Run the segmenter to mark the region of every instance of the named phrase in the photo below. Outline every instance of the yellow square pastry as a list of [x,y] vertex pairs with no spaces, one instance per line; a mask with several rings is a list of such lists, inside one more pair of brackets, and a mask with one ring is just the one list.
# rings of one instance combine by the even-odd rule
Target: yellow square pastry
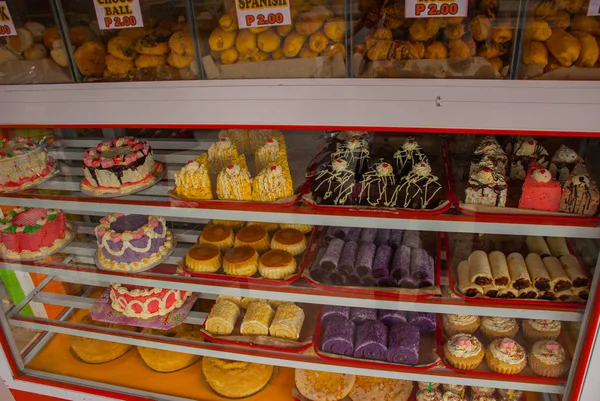
[[249,151],[249,143],[248,130],[244,129],[224,129],[219,132],[219,139],[225,138],[229,138],[233,143],[236,147],[239,153],[243,154]]
[[230,164],[234,159],[238,157],[238,152],[234,143],[228,138],[223,137],[209,147],[208,152],[208,161],[211,174],[212,173],[217,173]]
[[213,195],[209,173],[208,162],[208,155],[204,152],[203,154],[189,162],[175,174],[175,191],[177,195],[185,198],[206,200],[209,199],[213,199]]
[[230,200],[247,201],[252,200],[252,178],[246,166],[245,156],[243,155],[236,158],[228,165],[219,172],[217,179],[217,198],[223,200]]
[[275,162],[270,164],[258,174],[253,183],[252,197],[254,201],[270,202],[278,200],[282,198],[293,196],[294,192],[291,176],[286,159],[279,159]]
[[260,172],[262,170],[268,165],[272,163],[281,158],[283,159],[287,159],[287,152],[284,144],[282,139],[272,138],[268,138],[263,145],[258,148],[255,153],[255,158],[256,172]]

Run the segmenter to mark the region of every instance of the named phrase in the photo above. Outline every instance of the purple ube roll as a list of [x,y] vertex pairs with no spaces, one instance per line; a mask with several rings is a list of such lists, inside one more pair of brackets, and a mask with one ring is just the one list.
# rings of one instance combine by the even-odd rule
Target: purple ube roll
[[411,365],[415,365],[418,363],[419,355],[419,351],[420,331],[415,327],[404,324],[399,324],[389,328],[389,343],[387,357],[388,362]]
[[337,285],[344,285],[344,283],[348,281],[347,280],[344,275],[343,275],[336,270],[328,274],[329,275],[328,280],[330,284]]
[[406,312],[397,310],[378,310],[377,312],[378,320],[384,323],[390,327],[393,325],[401,324],[405,324],[407,321]]
[[351,274],[347,276],[347,279],[348,285],[353,286],[359,286],[363,283],[362,282],[361,278],[354,274]]
[[377,247],[377,248],[373,263],[372,273],[373,277],[377,279],[384,277],[389,277],[389,270],[393,255],[393,251],[391,247],[387,245],[381,245]]
[[357,242],[359,241],[362,229],[360,228],[351,228],[349,232],[346,236],[345,240],[348,241],[353,241]]
[[334,317],[342,317],[346,319],[350,319],[350,308],[345,306],[324,305],[322,310],[321,321],[324,322],[328,319]]
[[436,318],[434,313],[424,312],[409,312],[408,319],[409,325],[415,327],[423,334],[434,334],[436,327]]
[[419,231],[407,230],[408,231],[404,231],[402,242],[405,245],[414,248],[420,248],[421,246],[420,234]]
[[362,323],[366,321],[377,321],[377,310],[369,308],[351,308],[349,317],[351,321],[352,321],[356,324]]
[[331,240],[323,256],[320,261],[320,269],[331,272],[337,268],[341,254],[344,244],[343,240],[335,238]]
[[341,274],[348,275],[353,274],[355,265],[356,256],[358,249],[358,244],[353,241],[349,241],[344,244],[338,266],[338,270]]
[[360,286],[376,286],[378,282],[378,281],[371,276],[366,276],[361,278]]
[[359,247],[355,263],[355,271],[358,276],[365,279],[365,275],[372,278],[373,268],[373,262],[376,250],[376,247],[374,243],[361,243]]
[[358,325],[356,332],[356,339],[354,357],[376,360],[386,360],[387,352],[387,342],[388,330],[386,325],[378,321],[368,321]]
[[359,242],[365,242],[370,243],[374,242],[377,233],[377,229],[369,228],[363,228],[361,232],[360,239],[359,237]]
[[403,232],[405,231],[401,230],[391,230],[389,241],[389,245],[393,247],[395,249],[399,248],[402,243]]
[[351,229],[350,227],[335,227],[334,231],[333,232],[333,236],[334,238],[338,238],[344,240]]
[[321,349],[326,352],[340,355],[351,356],[354,354],[354,332],[355,326],[353,322],[343,317],[335,316],[327,320],[323,325],[323,331],[321,341]]
[[316,268],[311,268],[310,273],[310,277],[318,282],[322,282],[327,281],[327,277],[329,273],[321,269],[317,266]]
[[430,275],[426,275],[421,277],[419,280],[419,287],[421,288],[426,287],[433,286],[435,281],[435,262],[432,256],[429,256],[428,261],[428,266],[427,271],[431,273]]
[[406,277],[410,277],[411,248],[405,245],[401,245],[396,251],[391,265],[390,272],[390,276],[399,282],[402,278]]
[[401,278],[398,282],[398,287],[401,288],[408,289],[412,289],[419,288],[419,283],[415,280],[409,276],[407,277]]
[[375,279],[375,285],[379,287],[396,287],[396,281],[390,277],[388,276],[386,277],[382,277]]
[[420,284],[422,283],[425,284],[433,285],[434,273],[434,267],[432,263],[429,254],[424,249],[420,248],[412,248],[411,253],[411,277]]
[[378,229],[375,237],[374,242],[377,246],[385,245],[389,245],[390,233],[391,229]]

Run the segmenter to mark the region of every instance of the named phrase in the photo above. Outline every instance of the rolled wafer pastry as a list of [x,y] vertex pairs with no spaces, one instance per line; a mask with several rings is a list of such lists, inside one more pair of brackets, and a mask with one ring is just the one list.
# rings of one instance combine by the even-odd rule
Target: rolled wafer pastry
[[463,261],[459,263],[457,268],[458,284],[458,291],[465,295],[465,296],[472,297],[483,294],[483,288],[479,285],[472,283],[470,279],[470,267],[468,261]]
[[299,307],[291,303],[283,303],[278,307],[270,327],[269,330],[269,334],[273,337],[295,340],[299,338],[302,327],[305,317],[304,311]]
[[526,244],[530,253],[537,253],[543,257],[552,255],[547,243],[546,242],[543,237],[537,236],[527,236],[526,240]]
[[557,299],[563,301],[568,301],[573,300],[574,296],[575,296],[573,291],[571,290],[573,289],[567,289],[569,290],[557,291],[556,294]]
[[229,335],[233,331],[236,322],[240,314],[240,308],[233,302],[226,299],[218,301],[211,310],[205,322],[205,329],[212,334],[219,335]]
[[514,289],[519,290],[533,286],[527,269],[527,266],[523,257],[521,254],[515,252],[508,255],[507,260],[510,274],[512,282],[511,285]]
[[255,302],[259,302],[266,303],[267,301],[266,299],[254,298],[249,297],[245,297],[241,300],[240,304],[241,308],[242,308],[247,310],[252,303]]
[[506,257],[503,252],[498,251],[494,251],[488,254],[488,258],[493,278],[493,283],[497,289],[506,288],[510,283],[510,276],[507,262]]
[[246,335],[269,335],[269,328],[275,314],[274,310],[272,308],[268,303],[258,302],[252,302],[248,308],[241,324],[241,334]]
[[479,250],[471,253],[468,259],[469,266],[470,272],[470,280],[471,282],[481,286],[487,286],[493,283],[493,278],[487,254],[486,252]]
[[519,289],[518,298],[527,299],[534,299],[539,297],[540,291],[538,290],[534,287],[529,287],[527,288]]
[[535,253],[530,253],[525,260],[530,277],[533,281],[534,287],[540,291],[546,291],[550,289],[550,277],[539,254]]
[[553,291],[549,289],[540,293],[539,298],[541,299],[552,300],[556,300],[557,298],[556,293]]
[[572,255],[568,254],[560,257],[560,261],[567,274],[572,281],[572,285],[576,288],[585,287],[589,287],[590,283],[588,276],[583,269],[576,258]]
[[563,237],[546,237],[546,241],[550,250],[552,256],[559,258],[565,255],[571,255],[565,238]]
[[587,301],[589,297],[589,287],[579,287],[577,288],[573,288],[572,290],[574,294],[575,295],[581,299]]
[[508,288],[500,289],[498,293],[497,297],[503,299],[513,299],[518,297],[518,291],[511,287],[506,287]]
[[497,298],[499,290],[493,283],[491,284],[483,287],[484,294],[486,297],[493,298]]
[[565,271],[560,261],[555,257],[550,257],[543,258],[543,262],[549,275],[551,280],[550,287],[553,291],[557,293],[557,297],[561,298],[558,293],[564,291],[572,289],[572,282],[571,280]]

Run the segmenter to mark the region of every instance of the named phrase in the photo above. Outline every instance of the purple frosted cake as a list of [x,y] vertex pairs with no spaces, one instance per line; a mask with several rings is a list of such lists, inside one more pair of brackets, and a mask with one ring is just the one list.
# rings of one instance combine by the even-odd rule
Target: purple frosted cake
[[416,327],[404,324],[400,324],[389,328],[389,343],[387,357],[388,362],[412,365],[416,365],[418,363],[419,355],[420,332]]
[[358,251],[358,244],[353,241],[345,242],[339,262],[338,267],[338,271],[342,274],[346,275],[350,275],[354,273],[354,269],[357,251]]
[[332,271],[336,269],[339,261],[344,244],[343,240],[337,238],[333,238],[329,244],[325,253],[321,259],[319,264],[321,269],[325,271]]
[[170,252],[173,246],[173,237],[171,232],[167,229],[165,220],[161,217],[142,215],[126,215],[119,213],[115,213],[102,218],[99,225],[95,228],[98,247],[98,261],[101,267],[113,270],[133,272],[145,269],[161,260],[164,256]]
[[326,352],[340,355],[351,356],[354,354],[354,332],[355,326],[353,322],[341,316],[335,316],[326,320],[323,324],[323,332],[321,340],[321,349]]
[[408,320],[410,326],[416,327],[421,333],[426,334],[434,334],[436,327],[436,317],[434,313],[424,312],[409,312]]
[[356,334],[356,342],[355,346],[354,357],[376,360],[386,360],[387,354],[387,342],[388,330],[386,325],[378,321],[367,321],[357,326]]
[[406,312],[397,310],[378,310],[377,312],[378,320],[384,323],[389,327],[393,325],[401,324],[405,324],[407,321]]
[[373,263],[372,274],[374,278],[379,279],[389,277],[389,273],[390,263],[392,259],[393,253],[392,248],[387,245],[381,245],[377,248]]
[[334,317],[343,317],[349,320],[350,316],[350,308],[345,306],[324,305],[322,310],[321,321],[323,322],[329,318]]
[[358,324],[362,323],[366,321],[377,321],[377,310],[369,308],[351,308],[350,313],[350,318],[354,323]]

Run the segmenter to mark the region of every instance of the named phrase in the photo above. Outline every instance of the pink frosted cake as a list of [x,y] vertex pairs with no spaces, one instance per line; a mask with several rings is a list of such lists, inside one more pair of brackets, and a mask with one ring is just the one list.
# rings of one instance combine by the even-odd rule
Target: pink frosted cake
[[562,189],[560,184],[557,180],[553,178],[549,170],[544,168],[536,168],[531,170],[526,177],[524,183],[521,196],[518,207],[524,209],[529,209],[558,212],[562,193]]
[[54,159],[48,155],[46,150],[31,138],[18,137],[10,140],[0,140],[0,192],[16,191],[28,188],[38,184],[48,178],[54,172]]
[[50,255],[63,246],[72,238],[71,228],[61,210],[53,209],[31,208],[20,207],[6,213],[6,217],[0,220],[0,254],[7,259],[30,259]]
[[110,289],[110,295],[113,309],[118,311],[129,317],[148,319],[157,316],[163,316],[177,308],[181,307],[185,301],[190,296],[190,292],[181,290],[168,289],[145,287],[112,283]]

